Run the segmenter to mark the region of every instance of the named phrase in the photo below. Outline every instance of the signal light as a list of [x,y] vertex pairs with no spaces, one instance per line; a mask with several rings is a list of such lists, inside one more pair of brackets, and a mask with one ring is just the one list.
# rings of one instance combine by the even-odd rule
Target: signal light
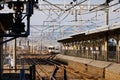
[[13,9],[14,10],[17,12],[22,12],[24,10],[24,6],[23,2],[17,1],[18,2],[14,2],[13,6],[14,4]]
[[0,4],[0,9],[1,11],[4,7],[4,4]]

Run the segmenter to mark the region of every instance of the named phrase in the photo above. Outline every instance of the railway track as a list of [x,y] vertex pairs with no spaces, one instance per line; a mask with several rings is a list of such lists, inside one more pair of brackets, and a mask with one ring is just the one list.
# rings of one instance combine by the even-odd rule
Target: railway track
[[34,56],[35,57],[29,56],[23,56],[24,62],[29,65],[36,65],[36,72],[35,70],[36,74],[36,80],[71,80],[69,79],[73,80],[77,79],[78,80],[102,80],[98,78],[100,77],[97,77],[89,73],[85,72],[80,72],[71,68],[68,66],[56,61],[53,59],[55,56],[56,55],[51,55],[49,56],[44,57],[40,56],[38,57],[37,55],[36,57]]

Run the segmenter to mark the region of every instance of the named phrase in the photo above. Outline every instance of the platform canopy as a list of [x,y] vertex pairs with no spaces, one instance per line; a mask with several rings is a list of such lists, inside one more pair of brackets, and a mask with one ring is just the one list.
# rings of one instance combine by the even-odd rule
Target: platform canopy
[[67,38],[64,38],[57,41],[61,43],[72,42],[86,40],[91,40],[96,39],[94,40],[99,39],[100,39],[104,37],[105,36],[109,36],[110,37],[114,35],[119,35],[120,33],[120,24],[115,25],[107,26],[100,27],[90,30],[87,31],[74,34]]

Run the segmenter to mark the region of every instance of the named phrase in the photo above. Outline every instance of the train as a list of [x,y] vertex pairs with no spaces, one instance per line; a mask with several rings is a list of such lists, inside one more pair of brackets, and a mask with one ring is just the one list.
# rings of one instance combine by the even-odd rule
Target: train
[[60,53],[60,51],[58,47],[50,46],[49,45],[47,49],[48,51],[48,52],[53,54],[58,53]]

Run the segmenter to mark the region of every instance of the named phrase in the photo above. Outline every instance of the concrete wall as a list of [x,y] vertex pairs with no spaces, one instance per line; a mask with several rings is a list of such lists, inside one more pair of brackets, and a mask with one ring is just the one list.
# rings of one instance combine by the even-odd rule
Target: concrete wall
[[59,54],[59,55],[56,56],[56,58],[57,60],[64,61],[68,63],[68,67],[69,66],[77,71],[81,71],[79,72],[83,71],[82,72],[86,71],[91,74],[100,78],[105,78],[105,80],[120,80],[120,64],[109,62],[102,61],[98,61],[94,60],[81,58],[69,56],[67,56]]
[[120,64],[112,63],[114,64],[111,64],[108,68],[107,66],[106,71],[105,78],[108,80],[120,80]]

